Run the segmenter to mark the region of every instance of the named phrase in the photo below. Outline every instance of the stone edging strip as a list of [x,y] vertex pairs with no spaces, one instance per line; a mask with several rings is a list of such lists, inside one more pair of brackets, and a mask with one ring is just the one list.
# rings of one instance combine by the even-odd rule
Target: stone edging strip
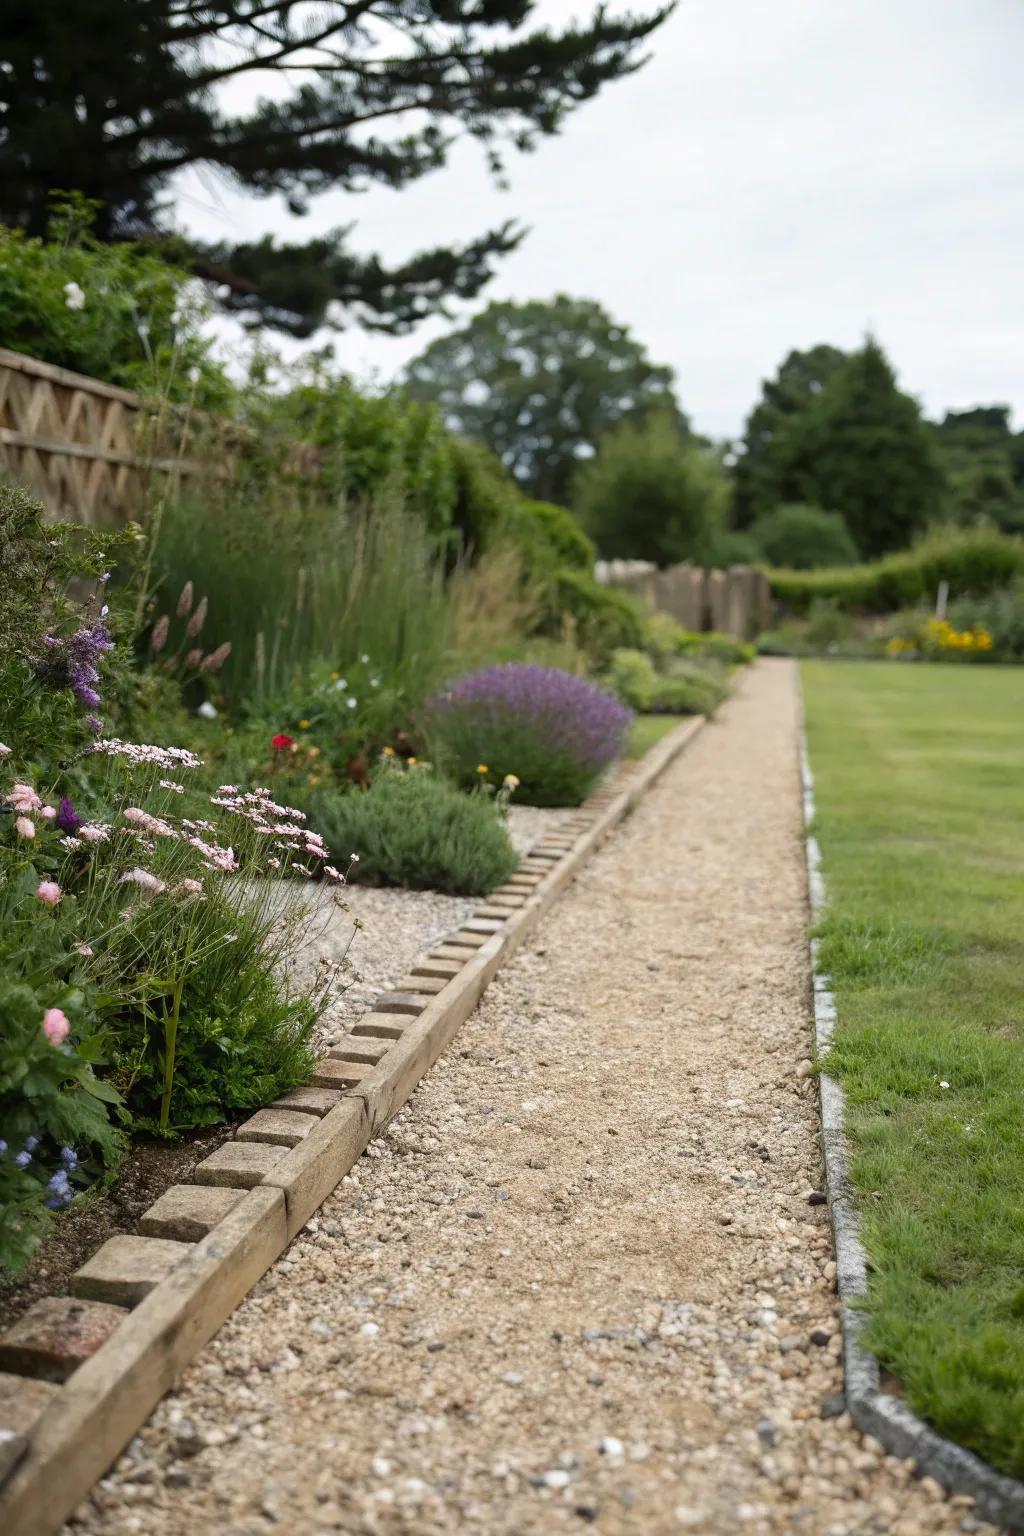
[[[879,1441],[892,1455],[913,1460],[923,1475],[928,1475],[950,1491],[970,1495],[984,1518],[1013,1532],[1024,1532],[1024,1483],[997,1471],[974,1453],[945,1438],[912,1411],[904,1400],[882,1390],[879,1361],[862,1341],[867,1323],[868,1267],[850,1173],[850,1156],[845,1130],[845,1094],[841,1084],[822,1069],[819,1076],[822,1139],[827,1193],[835,1245],[838,1293],[841,1301],[845,1394],[848,1411],[859,1428]],[[808,888],[812,923],[822,918],[827,902],[820,847],[813,831],[816,808],[800,691],[800,765]],[[819,1062],[827,1059],[836,1021],[836,1008],[829,977],[819,970],[817,939],[810,939],[816,1055]]]
[[[192,1360],[403,1104],[476,1006],[495,973],[540,923],[559,893],[704,725],[700,716],[683,721],[649,751],[623,783],[604,785],[524,857],[515,873],[447,940],[433,948],[320,1062],[308,1084],[256,1114],[195,1170],[195,1185],[171,1187],[141,1219],[141,1237],[113,1237],[71,1280],[72,1297],[37,1303],[0,1341],[0,1404],[6,1423],[18,1418],[20,1433],[0,1439],[0,1528],[6,1536],[53,1536]],[[46,1308],[54,1308],[73,1346],[59,1358],[48,1351]]]

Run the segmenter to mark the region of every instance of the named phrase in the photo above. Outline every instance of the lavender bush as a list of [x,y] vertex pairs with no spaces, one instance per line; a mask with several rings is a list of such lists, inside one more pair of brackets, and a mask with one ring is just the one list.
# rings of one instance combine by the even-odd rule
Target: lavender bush
[[586,680],[554,668],[514,663],[485,668],[459,680],[436,698],[432,715],[436,757],[466,786],[484,779],[499,785],[509,773],[518,777],[517,801],[552,806],[579,804],[604,770],[621,752],[632,715],[618,700]]

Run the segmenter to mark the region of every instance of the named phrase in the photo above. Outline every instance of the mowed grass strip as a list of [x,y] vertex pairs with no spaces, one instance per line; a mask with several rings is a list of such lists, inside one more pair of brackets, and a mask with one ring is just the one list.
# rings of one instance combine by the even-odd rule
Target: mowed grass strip
[[830,910],[821,928],[821,967],[832,975],[839,1021],[830,1067],[847,1090],[856,1182],[871,1267],[869,1344],[901,1384],[912,1407],[941,1431],[1006,1472],[1024,1476],[1024,669],[808,662],[802,666],[809,745]]
[[660,740],[679,724],[683,717],[678,715],[658,714],[635,715],[630,731],[626,752],[627,758],[633,760],[641,758]]

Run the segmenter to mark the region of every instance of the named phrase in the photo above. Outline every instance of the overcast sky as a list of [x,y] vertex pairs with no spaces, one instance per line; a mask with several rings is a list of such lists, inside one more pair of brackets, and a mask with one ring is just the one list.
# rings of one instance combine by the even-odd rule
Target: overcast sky
[[[533,230],[479,300],[548,298],[558,291],[596,299],[633,330],[655,361],[675,368],[681,401],[697,428],[716,437],[737,434],[760,386],[789,349],[826,341],[850,348],[869,327],[886,347],[904,386],[933,414],[978,403],[1007,402],[1024,419],[1024,4],[1019,0],[682,0],[678,11],[651,39],[651,63],[570,117],[561,136],[510,162],[511,190],[496,190],[475,144],[460,145],[448,167],[405,190],[322,197],[303,220],[289,216],[280,200],[251,200],[190,173],[179,185],[178,217],[194,233],[216,238],[274,233],[295,240],[356,220],[353,244],[396,261],[420,248],[467,239],[513,216]],[[446,324],[432,321],[407,338],[391,339],[348,330],[335,338],[338,361],[360,379],[390,380]],[[550,23],[587,13],[568,0],[540,0],[537,15]]]

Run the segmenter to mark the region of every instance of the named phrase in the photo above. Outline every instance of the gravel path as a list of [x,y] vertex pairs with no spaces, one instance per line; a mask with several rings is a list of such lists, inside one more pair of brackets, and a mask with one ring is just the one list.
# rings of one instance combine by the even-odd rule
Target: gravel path
[[593,1524],[604,1533],[670,1532],[936,1535],[992,1529],[853,1431],[841,1405],[834,1275],[825,1212],[808,1198],[821,1180],[813,1079],[806,1077],[809,1030],[793,664],[764,662],[561,900],[544,934],[500,973],[480,1008],[390,1128],[185,1376],[79,1515],[79,1529],[102,1536],[142,1530],[149,1536],[320,1532],[540,1536]]

